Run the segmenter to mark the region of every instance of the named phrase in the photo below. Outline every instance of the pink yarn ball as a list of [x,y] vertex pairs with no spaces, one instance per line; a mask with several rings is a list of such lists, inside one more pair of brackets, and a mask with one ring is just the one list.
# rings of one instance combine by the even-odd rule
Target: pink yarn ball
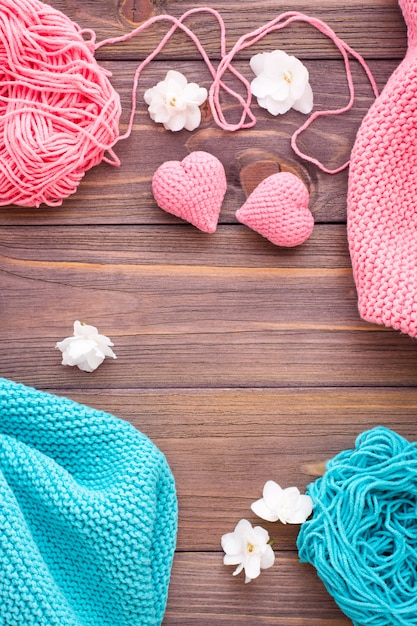
[[[38,0],[3,0],[0,4],[0,205],[14,204],[27,207],[38,207],[42,203],[51,206],[62,205],[62,200],[75,192],[86,171],[103,160],[116,165],[120,163],[111,149],[118,139],[121,109],[119,97],[108,80],[109,73],[99,66],[94,57],[94,33],[87,31],[91,41],[84,41],[82,30],[62,13]],[[103,156],[107,150],[111,158]]]

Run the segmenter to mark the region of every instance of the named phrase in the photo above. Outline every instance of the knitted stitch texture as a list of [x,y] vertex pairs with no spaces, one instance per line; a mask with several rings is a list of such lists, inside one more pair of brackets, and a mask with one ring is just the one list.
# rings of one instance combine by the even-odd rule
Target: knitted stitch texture
[[0,625],[7,626],[152,626],[161,624],[165,608],[177,526],[177,504],[173,477],[164,456],[148,438],[129,424],[109,414],[0,378]]
[[155,199],[160,208],[192,224],[204,232],[213,234],[216,230],[223,199],[227,189],[227,183],[224,167],[217,157],[204,151],[194,151],[188,155],[181,161],[166,161],[154,173],[152,181],[152,188]]
[[304,243],[312,233],[314,226],[314,218],[308,207],[309,201],[308,190],[302,181],[295,175],[290,172],[279,172],[269,176],[263,180],[259,184],[249,196],[246,201],[236,213],[236,217],[239,221],[260,234],[277,246],[293,247]]
[[401,0],[400,4],[408,29],[408,50],[404,60],[394,72],[380,95],[369,110],[358,132],[350,163],[347,216],[348,220],[348,237],[353,269],[358,295],[358,306],[360,314],[365,320],[397,329],[416,338],[417,329],[417,158],[417,0]]

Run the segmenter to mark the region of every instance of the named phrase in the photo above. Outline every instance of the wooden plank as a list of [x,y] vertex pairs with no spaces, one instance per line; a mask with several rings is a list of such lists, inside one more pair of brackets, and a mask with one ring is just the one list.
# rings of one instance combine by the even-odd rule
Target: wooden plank
[[80,262],[93,265],[158,266],[162,265],[171,266],[249,268],[287,267],[335,269],[350,268],[350,259],[346,242],[346,226],[342,224],[326,225],[316,224],[311,238],[301,246],[292,249],[275,246],[243,225],[223,225],[212,235],[203,234],[191,226],[180,223],[162,226],[102,226],[80,227],[67,225],[63,226],[3,226],[1,230],[0,245],[1,254],[11,261],[64,262],[69,264]]
[[[79,388],[70,392],[45,386],[44,389],[111,413],[128,421],[151,438],[166,455],[175,476],[179,501],[178,550],[218,550],[221,535],[242,518],[248,518],[253,523],[261,523],[250,510],[250,504],[261,496],[263,484],[272,478],[284,486],[297,485],[301,491],[318,475],[318,466],[343,450],[353,448],[357,436],[364,431],[379,425],[389,427],[411,441],[417,441],[417,389],[368,388],[276,389],[158,389],[112,389],[109,382],[109,389],[83,390]],[[294,550],[299,526],[262,523],[267,528],[278,550]]]
[[[249,509],[268,478],[303,489],[315,478],[325,460],[354,445],[355,437],[365,430],[381,423],[413,441],[417,439],[416,341],[391,330],[374,326],[359,320],[346,237],[347,171],[332,177],[294,156],[289,138],[306,118],[294,111],[275,119],[253,104],[258,120],[256,128],[231,134],[216,128],[207,105],[197,132],[168,133],[150,121],[142,95],[173,67],[208,88],[211,80],[193,44],[178,34],[144,73],[138,88],[138,109],[131,138],[115,147],[123,165],[118,169],[102,164],[87,173],[77,192],[59,208],[28,209],[0,207],[0,375],[56,393],[115,414],[148,435],[165,454],[175,475],[179,502],[179,535],[164,626],[259,626],[348,626],[349,622],[325,590],[312,567],[299,563],[296,550],[297,526],[260,522]],[[347,6],[331,0],[290,0],[278,6],[275,0],[210,2],[226,19],[229,49],[238,37],[287,10],[298,10],[325,20],[339,36],[368,59],[380,88],[406,53],[406,31],[397,0],[350,0]],[[193,150],[205,150],[219,156],[226,169],[228,188],[216,234],[209,237],[158,209],[151,194],[151,177],[161,161],[180,159]],[[235,213],[252,187],[274,167],[296,172],[308,186],[316,226],[308,243],[293,250],[279,249],[235,221]],[[272,35],[239,56],[236,66],[250,81],[248,57],[257,52],[278,47],[301,58],[309,69],[317,109],[341,107],[347,100],[345,75],[339,53],[331,43],[305,24]],[[179,17],[190,8],[206,6],[205,0],[51,0],[52,5],[86,28],[94,28],[98,39],[125,34],[151,16],[169,14]],[[219,539],[243,516],[266,527],[275,542],[277,564],[248,586],[223,565]],[[349,114],[320,120],[299,140],[302,148],[334,167],[347,159],[359,124],[374,99],[364,76],[354,62],[355,106]],[[92,323],[114,340],[118,360],[106,361],[93,375],[62,366],[54,343],[71,333],[75,318]],[[156,46],[167,27],[159,25],[122,44],[107,46],[97,51],[97,59],[113,73],[112,81],[122,100],[121,132],[126,128],[135,66]],[[219,59],[218,31],[212,19],[196,15],[188,22],[214,61]],[[238,120],[239,109],[225,98],[228,120]]]
[[[152,194],[151,179],[158,166],[166,160],[180,160],[193,150],[204,150],[217,156],[224,165],[229,187],[223,203],[220,219],[221,224],[235,222],[235,212],[246,199],[242,186],[242,173],[249,165],[259,183],[269,173],[268,164],[296,173],[304,181],[310,192],[310,207],[317,222],[346,220],[347,171],[333,176],[325,174],[315,166],[299,159],[291,149],[290,138],[307,117],[294,111],[275,119],[254,103],[253,108],[258,121],[254,128],[233,133],[223,131],[215,125],[207,104],[204,106],[202,124],[195,132],[170,133],[150,120],[143,98],[144,90],[162,80],[167,70],[173,68],[183,71],[188,78],[208,87],[210,82],[207,72],[201,64],[157,62],[145,71],[138,90],[138,105],[133,132],[130,138],[117,145],[115,149],[123,164],[118,169],[104,163],[87,172],[76,193],[64,201],[63,207],[22,208],[18,207],[0,207],[0,224],[144,224],[178,223],[177,219],[158,208]],[[311,128],[299,138],[299,147],[308,154],[320,159],[329,167],[337,167],[348,160],[357,130],[367,110],[373,101],[373,94],[363,72],[355,65],[353,69],[357,96],[354,107],[349,114],[318,119]],[[319,65],[308,62],[315,98],[315,108],[333,110],[345,105],[348,99],[344,68],[340,61],[324,61]],[[107,63],[106,68],[112,70],[115,89],[120,93],[124,112],[121,121],[121,133],[125,130],[130,108],[131,92],[135,63]],[[372,70],[381,89],[397,65],[396,61],[372,63]],[[239,119],[240,109],[226,99],[224,103],[227,119],[233,122]],[[249,79],[251,73],[246,63],[240,63],[238,67]]]
[[[227,28],[228,50],[242,36],[267,23],[287,11],[298,11],[324,21],[347,43],[361,54],[374,58],[400,58],[404,56],[406,39],[404,22],[396,0],[379,0],[375,2],[365,2],[353,0],[343,6],[334,0],[327,0],[319,5],[313,0],[296,1],[290,0],[278,6],[273,0],[247,0],[243,3],[235,0],[231,2],[211,2],[209,6],[221,13]],[[85,1],[53,0],[48,2],[82,27],[95,30],[98,41],[124,35],[149,18],[166,14],[180,17],[188,10],[207,6],[206,0],[173,0],[168,3],[163,0],[122,0]],[[260,43],[250,48],[250,54],[268,49],[279,47],[294,55],[312,58],[337,57],[337,51],[333,45],[309,25],[291,26],[281,32],[270,35]],[[101,49],[96,55],[100,58],[142,58],[148,55],[159,43],[169,26],[159,24],[152,26],[143,33],[123,43]],[[219,30],[214,19],[204,14],[190,17],[186,23],[198,36],[207,52],[214,58],[219,56]],[[166,57],[198,59],[195,47],[185,35],[176,34],[164,51]]]
[[[306,252],[314,250],[316,264],[304,264],[296,249],[282,251],[244,227],[232,227],[224,240],[216,235],[209,238],[191,227],[177,231],[177,243],[188,236],[194,243],[188,250],[201,246],[204,251],[202,262],[178,256],[178,243],[173,262],[157,227],[148,227],[145,248],[154,247],[153,263],[135,263],[133,256],[142,245],[141,230],[124,244],[121,227],[115,240],[111,229],[104,238],[101,230],[79,228],[72,231],[72,240],[55,228],[30,231],[17,230],[15,241],[23,241],[27,251],[20,255],[18,248],[5,250],[0,259],[1,285],[0,315],[2,320],[0,335],[3,349],[0,355],[0,369],[9,376],[44,385],[51,381],[59,388],[95,387],[98,381],[105,387],[188,387],[365,385],[414,385],[417,359],[414,340],[395,331],[371,325],[359,319],[346,241],[342,241],[342,227],[322,225],[319,249],[315,232],[306,244]],[[118,361],[108,361],[92,376],[60,366],[60,354],[54,348],[55,342],[72,333],[74,319],[93,324],[114,340]],[[237,266],[222,264],[222,254],[231,241],[233,249],[249,250],[258,246],[260,256],[267,250],[266,262],[254,268],[250,260]],[[331,257],[340,255],[339,261],[332,265]],[[323,254],[326,264],[318,260]],[[335,237],[339,238],[336,252]]]
[[[417,365],[415,345],[409,338],[396,336],[383,331],[366,333],[338,330],[334,327],[326,332],[317,328],[296,331],[274,330],[246,331],[243,324],[232,330],[205,335],[193,330],[152,336],[121,328],[109,333],[104,321],[123,326],[123,313],[119,311],[117,319],[111,311],[96,316],[101,332],[107,332],[115,342],[118,362],[105,362],[100,372],[87,377],[72,368],[61,368],[58,352],[54,350],[55,342],[72,334],[72,322],[75,317],[87,318],[78,315],[82,307],[78,306],[76,311],[64,306],[66,313],[52,309],[48,303],[55,298],[66,298],[62,293],[43,291],[42,306],[49,311],[49,317],[38,314],[38,304],[33,296],[29,299],[19,299],[18,303],[28,309],[24,320],[15,316],[15,327],[30,318],[36,337],[28,337],[29,331],[21,332],[19,338],[7,337],[8,333],[16,336],[18,331],[9,332],[9,320],[1,334],[2,348],[0,369],[5,376],[18,379],[25,383],[44,386],[52,382],[61,389],[121,387],[125,386],[152,387],[224,387],[252,385],[256,387],[309,386],[414,385],[413,373]],[[97,304],[103,311],[103,302],[112,294],[104,294]],[[58,319],[61,332],[57,333],[57,321],[48,326],[50,318]],[[211,326],[215,321],[213,316],[206,322]],[[141,303],[137,299],[132,305],[139,307]],[[90,316],[86,322],[97,322]],[[195,310],[196,317],[202,311]]]
[[352,622],[345,617],[325,589],[312,566],[298,563],[297,554],[284,554],[277,552],[275,566],[263,572],[259,578],[245,585],[241,577],[232,577],[233,568],[222,565],[222,553],[179,554],[175,556],[166,614],[162,626],[201,626],[277,625],[284,626],[348,626]]
[[[70,391],[69,396],[76,401],[116,415],[132,423],[164,447],[167,440],[176,438],[184,440],[202,437],[226,438],[232,440],[236,437],[254,438],[261,435],[282,436],[295,444],[299,435],[308,435],[318,449],[300,450],[312,463],[318,461],[324,453],[325,457],[336,454],[339,450],[353,445],[354,437],[368,427],[383,424],[395,429],[405,437],[417,440],[417,388],[404,388],[382,387],[376,389],[364,387],[358,388],[333,388],[275,389],[271,388],[187,389],[145,389],[135,388],[107,389],[105,393],[99,388],[87,390],[81,388]],[[313,475],[306,465],[298,464],[297,478]],[[62,395],[63,391],[48,385],[44,390]],[[285,470],[278,454],[275,462],[280,463],[280,470]],[[326,436],[324,441],[320,442],[320,428]],[[289,472],[285,469],[286,479],[290,478]],[[281,429],[277,433],[277,422]],[[293,466],[298,462],[294,459]]]

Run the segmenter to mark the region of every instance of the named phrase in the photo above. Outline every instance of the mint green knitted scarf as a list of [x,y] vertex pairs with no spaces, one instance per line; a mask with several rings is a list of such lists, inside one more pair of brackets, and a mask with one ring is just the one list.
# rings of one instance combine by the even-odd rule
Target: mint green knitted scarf
[[0,378],[0,624],[7,626],[136,626],[160,624],[164,615],[177,529],[177,503],[173,478],[165,458],[150,440],[131,425],[109,414]]

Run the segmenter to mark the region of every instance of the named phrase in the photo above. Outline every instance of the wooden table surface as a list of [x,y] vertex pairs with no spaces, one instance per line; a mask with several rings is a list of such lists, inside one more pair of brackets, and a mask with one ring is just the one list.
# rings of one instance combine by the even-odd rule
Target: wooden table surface
[[[164,626],[280,625],[285,626],[346,626],[350,623],[327,593],[311,565],[299,564],[295,543],[299,527],[263,523],[250,512],[250,503],[260,496],[264,482],[272,478],[284,486],[297,485],[302,491],[315,476],[316,464],[353,445],[357,434],[380,423],[410,439],[417,440],[417,347],[414,340],[393,330],[368,324],[359,318],[346,235],[347,171],[331,176],[295,156],[289,139],[306,117],[293,111],[276,119],[253,104],[258,121],[255,128],[229,134],[217,128],[205,104],[200,128],[172,134],[150,120],[142,94],[174,67],[207,88],[211,79],[194,46],[179,33],[143,74],[138,88],[138,106],[132,136],[115,147],[123,165],[117,169],[103,163],[87,173],[77,192],[57,208],[26,209],[12,206],[0,208],[0,375],[116,414],[147,434],[166,455],[176,479],[179,503],[178,541]],[[281,4],[267,0],[225,0],[209,5],[221,12],[227,27],[229,46],[240,36],[288,10],[298,10],[326,21],[343,40],[366,58],[381,88],[406,52],[406,29],[396,0],[300,0]],[[208,235],[160,210],[152,197],[151,178],[158,165],[167,160],[180,160],[193,150],[206,150],[224,163],[228,184],[217,233]],[[292,249],[278,248],[236,221],[235,214],[249,192],[263,177],[279,168],[295,172],[308,186],[315,228],[306,244]],[[237,58],[236,66],[251,80],[248,57],[258,51],[280,48],[301,58],[309,70],[317,109],[341,107],[348,99],[343,63],[336,48],[310,26],[298,25],[272,35]],[[98,40],[123,34],[150,16],[167,13],[178,17],[191,7],[206,5],[200,0],[54,0],[50,3],[83,27],[95,29]],[[301,146],[333,167],[348,159],[358,125],[372,102],[372,93],[363,71],[353,64],[357,98],[350,113],[320,121],[299,141]],[[242,516],[267,528],[275,542],[276,564],[247,586],[222,563],[221,534],[231,531]],[[62,365],[54,343],[71,334],[74,319],[95,325],[114,341],[117,361],[108,360],[91,375]],[[98,61],[113,72],[113,83],[123,102],[122,130],[126,127],[133,73],[140,60],[152,51],[167,28],[159,25],[125,43],[97,50]],[[213,60],[219,59],[218,30],[209,17],[195,16],[190,23]]]

